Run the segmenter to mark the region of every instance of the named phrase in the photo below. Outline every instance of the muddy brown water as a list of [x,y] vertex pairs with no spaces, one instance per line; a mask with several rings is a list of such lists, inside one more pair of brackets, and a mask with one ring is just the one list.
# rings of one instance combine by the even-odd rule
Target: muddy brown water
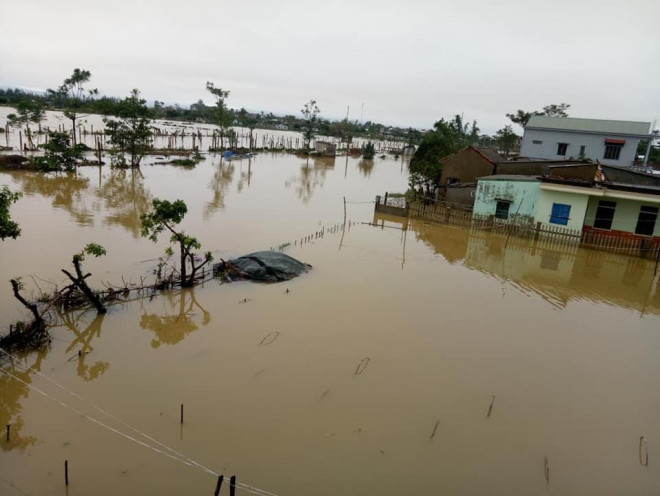
[[[24,230],[19,240],[0,243],[0,282],[21,275],[28,290],[52,291],[53,284],[62,285],[72,254],[91,241],[107,248],[107,257],[84,260],[93,285],[148,279],[167,242],[153,243],[139,236],[138,216],[154,197],[185,200],[190,209],[183,226],[219,259],[286,245],[285,252],[314,266],[313,270],[299,279],[275,285],[209,282],[190,291],[178,291],[115,306],[103,318],[89,312],[66,315],[55,329],[49,350],[3,362],[0,378],[0,426],[11,424],[11,439],[0,438],[0,494],[14,495],[212,494],[216,478],[158,444],[153,450],[126,437],[154,446],[140,431],[211,470],[276,495],[487,494],[657,494],[660,490],[660,471],[655,468],[660,451],[660,294],[651,262],[613,254],[509,240],[463,229],[411,221],[406,232],[400,219],[373,214],[373,196],[406,188],[407,169],[401,161],[376,159],[373,164],[342,158],[306,162],[291,155],[266,155],[231,163],[212,156],[193,169],[146,165],[138,172],[83,167],[75,174],[0,173],[1,182],[25,193],[11,211]],[[3,329],[23,314],[7,284],[0,302]],[[331,229],[342,222],[344,196],[351,227],[344,233]],[[640,436],[648,442],[649,467],[640,464]],[[68,459],[70,486],[64,487],[64,461]]]

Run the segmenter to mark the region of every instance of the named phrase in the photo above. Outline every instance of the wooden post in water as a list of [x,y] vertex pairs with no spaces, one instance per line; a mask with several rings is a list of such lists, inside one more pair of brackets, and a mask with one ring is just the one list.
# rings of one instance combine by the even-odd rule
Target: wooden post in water
[[9,443],[10,439],[10,432],[11,424],[7,424],[6,429],[6,442]]
[[230,496],[235,496],[235,491],[236,477],[235,475],[230,478]]
[[220,492],[221,487],[225,476],[221,475],[218,478],[216,487],[214,492],[214,496],[218,496]]
[[68,486],[69,484],[68,467],[68,460],[65,460],[65,485]]
[[184,420],[184,406],[182,403],[180,406],[180,423],[183,424]]

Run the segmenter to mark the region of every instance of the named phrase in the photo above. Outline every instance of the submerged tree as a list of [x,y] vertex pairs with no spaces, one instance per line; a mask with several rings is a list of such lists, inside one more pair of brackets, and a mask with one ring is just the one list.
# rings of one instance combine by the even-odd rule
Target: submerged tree
[[[182,221],[187,211],[187,207],[184,201],[178,199],[173,202],[156,198],[152,200],[153,212],[141,214],[142,231],[141,235],[156,242],[161,231],[167,230],[171,233],[170,242],[178,243],[180,252],[180,283],[182,287],[194,287],[197,272],[213,260],[211,252],[206,252],[203,259],[199,259],[194,251],[200,249],[201,245],[195,237],[188,236],[182,231],[178,231],[173,228]],[[171,248],[168,248],[168,254],[171,254]],[[188,273],[188,263],[191,267]]]
[[8,115],[8,124],[19,127],[22,126],[26,126],[26,137],[31,148],[35,148],[32,137],[32,132],[29,126],[32,123],[38,125],[38,132],[41,132],[41,123],[45,117],[45,105],[43,101],[36,99],[26,99],[19,102],[16,107],[17,112]]
[[72,121],[73,132],[72,134],[74,147],[77,143],[76,132],[76,122],[79,113],[87,101],[92,99],[98,93],[98,89],[86,89],[85,86],[91,78],[91,72],[86,70],[75,68],[71,76],[64,80],[63,84],[55,90],[47,90],[63,108],[64,115]]
[[15,239],[20,235],[21,230],[18,224],[12,220],[9,211],[11,204],[16,203],[23,193],[18,192],[12,192],[7,186],[3,186],[0,190],[0,239],[4,241],[7,237]]
[[47,142],[42,147],[45,152],[43,156],[37,156],[31,157],[31,160],[37,170],[46,171],[59,171],[64,170],[69,171],[73,171],[78,163],[84,160],[83,152],[86,148],[83,144],[72,145],[70,136],[67,132],[49,131]]
[[464,123],[461,115],[456,115],[453,120],[449,121],[442,119],[434,124],[434,130],[426,134],[411,160],[409,169],[411,174],[409,181],[412,188],[422,188],[431,196],[441,185],[441,178],[443,167],[443,159],[467,146],[477,144],[480,138],[476,120],[470,124]]
[[302,126],[302,131],[305,150],[309,150],[311,142],[314,139],[316,130],[315,129],[319,121],[320,110],[316,101],[313,99],[306,103],[301,110],[304,122]]
[[[150,112],[146,105],[146,100],[140,98],[140,93],[138,89],[133,89],[130,96],[119,102],[114,110],[118,119],[103,118],[106,126],[106,131],[110,137],[110,142],[114,147],[112,158],[113,165],[121,167],[139,167],[141,160],[151,147],[153,131],[151,127]],[[126,159],[127,154],[130,159],[128,163]]]
[[220,129],[220,144],[221,148],[224,148],[224,139],[228,134],[232,122],[232,118],[231,114],[227,108],[225,101],[231,92],[220,88],[216,88],[213,82],[207,81],[206,85],[206,89],[212,94],[215,99],[215,107],[212,116],[213,121]]
[[106,250],[100,245],[93,243],[88,243],[81,252],[74,254],[72,262],[75,270],[76,275],[75,277],[68,271],[62,268],[62,272],[66,274],[72,282],[74,287],[78,289],[94,306],[99,314],[103,314],[108,312],[98,296],[87,284],[85,280],[92,275],[91,273],[83,274],[81,264],[84,259],[86,254],[96,257],[106,255]]

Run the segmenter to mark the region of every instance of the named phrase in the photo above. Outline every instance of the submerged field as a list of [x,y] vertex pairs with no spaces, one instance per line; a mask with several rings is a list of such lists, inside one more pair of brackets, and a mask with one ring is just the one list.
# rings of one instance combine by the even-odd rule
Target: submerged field
[[[660,471],[653,469],[660,444],[660,391],[656,385],[660,367],[660,294],[650,261],[582,250],[559,252],[481,233],[411,221],[406,232],[400,219],[373,215],[374,195],[406,190],[407,164],[397,159],[306,160],[290,155],[262,154],[251,160],[229,161],[211,155],[194,168],[146,164],[137,172],[90,167],[69,175],[0,172],[0,183],[25,193],[11,214],[24,230],[19,240],[0,243],[0,282],[21,275],[29,288],[46,292],[61,284],[72,255],[90,241],[104,245],[108,256],[84,261],[93,285],[148,280],[167,243],[140,238],[138,217],[154,198],[186,200],[189,210],[183,227],[219,260],[265,249],[280,249],[314,267],[307,275],[279,285],[210,282],[195,288],[116,305],[102,318],[91,311],[67,315],[53,331],[49,350],[0,362],[0,425],[12,424],[11,441],[0,440],[0,494],[63,494],[65,460],[69,460],[69,494],[212,494],[217,474],[238,475],[238,481],[275,495],[396,494],[653,494],[660,491]],[[1,328],[23,315],[7,283],[0,301]],[[350,228],[341,233],[345,197]],[[266,494],[242,485],[237,493]],[[184,424],[180,424],[180,404],[185,406]],[[649,466],[642,464],[648,446]]]

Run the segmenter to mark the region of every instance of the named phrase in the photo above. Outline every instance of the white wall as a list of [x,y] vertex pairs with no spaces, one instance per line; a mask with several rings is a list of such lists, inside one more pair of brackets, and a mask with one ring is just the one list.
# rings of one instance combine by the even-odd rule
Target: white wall
[[[582,134],[575,132],[569,132],[553,130],[547,130],[525,129],[520,152],[520,156],[536,159],[562,160],[571,158],[578,159],[580,155],[580,147],[585,144],[585,158],[596,160],[608,165],[629,166],[633,164],[639,139],[623,136],[614,135]],[[615,139],[625,139],[625,143],[621,151],[619,160],[609,160],[604,158],[606,138]],[[568,143],[567,151],[565,156],[557,155],[558,143]],[[542,144],[534,144],[533,141],[542,141]]]
[[588,195],[567,192],[551,191],[541,190],[539,198],[535,221],[548,224],[550,220],[553,203],[567,204],[571,206],[568,223],[564,226],[557,224],[558,226],[576,230],[582,230],[589,199]]

